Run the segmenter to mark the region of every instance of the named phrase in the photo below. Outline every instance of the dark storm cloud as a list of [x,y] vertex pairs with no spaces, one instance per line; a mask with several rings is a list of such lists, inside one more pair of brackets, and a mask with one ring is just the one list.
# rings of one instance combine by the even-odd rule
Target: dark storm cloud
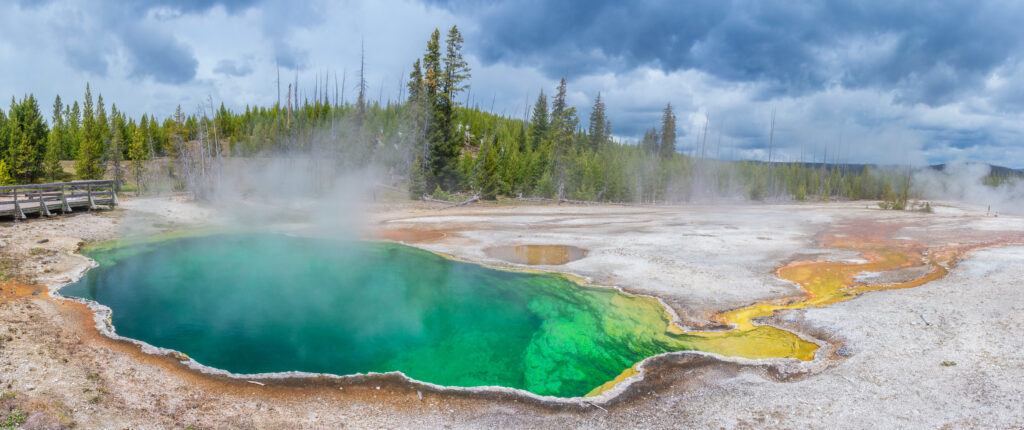
[[958,149],[965,149],[987,144],[993,143],[997,141],[989,130],[981,129],[950,129],[933,127],[918,129],[926,133],[929,137],[925,145],[925,149],[931,149],[943,147],[948,147]]
[[[121,29],[122,42],[133,61],[131,75],[137,77],[149,77],[158,82],[169,84],[178,84],[190,81],[195,77],[198,63],[191,49],[180,42],[171,35],[147,30],[139,26],[132,25]],[[140,0],[129,4],[137,20],[155,8],[164,8],[184,13],[200,13],[219,6],[231,13],[239,12],[255,5],[257,0]],[[241,76],[251,73],[251,68],[237,67],[230,69],[217,70],[222,73],[229,71],[232,76]]]
[[620,72],[645,65],[669,71],[695,68],[724,80],[765,83],[766,96],[803,94],[836,85],[852,88],[873,88],[894,91],[901,102],[937,105],[946,103],[970,90],[979,88],[988,74],[1011,59],[1020,57],[1023,35],[1019,23],[1024,21],[1024,3],[959,1],[935,2],[880,0],[850,2],[670,1],[623,2],[610,0],[586,0],[564,1],[523,0],[497,3],[474,1],[433,1],[456,13],[467,13],[477,19],[481,31],[473,48],[484,62],[539,66],[550,76],[577,76],[607,71]]
[[108,69],[108,62],[106,57],[106,53],[95,45],[89,45],[83,40],[70,39],[66,41],[63,50],[67,63],[76,69],[98,76],[106,76]]
[[213,71],[216,73],[232,77],[236,77],[247,76],[253,72],[253,66],[247,61],[221,60],[217,64]]
[[[82,8],[75,13],[59,14],[53,18],[63,40],[65,60],[72,67],[99,76],[106,76],[112,58],[120,51],[125,54],[129,75],[136,78],[149,78],[157,82],[167,84],[179,84],[191,81],[196,75],[198,62],[192,50],[169,33],[157,30],[143,23],[149,12],[157,9],[170,10],[182,14],[201,13],[218,6],[231,13],[242,11],[256,4],[256,0],[187,0],[183,1],[159,0],[142,0],[130,2],[117,2],[113,1],[79,4]],[[18,1],[18,7],[37,9],[53,4],[61,10],[61,4],[50,1]]]
[[180,84],[192,80],[195,76],[198,63],[191,49],[176,40],[171,36],[140,28],[130,28],[123,33],[122,43],[132,60],[131,75],[140,78],[149,77],[158,82],[170,84]]
[[298,46],[288,41],[296,29],[315,27],[324,23],[323,4],[315,1],[306,1],[304,2],[268,2],[262,5],[262,10],[266,17],[262,27],[265,37],[272,41],[273,55],[276,65],[282,67],[296,71],[306,69],[309,61],[310,52],[306,47]]
[[275,61],[278,66],[294,70],[302,70],[306,68],[308,60],[308,52],[303,49],[297,48],[287,43],[281,42],[276,42],[273,47]]
[[[612,126],[616,134],[624,136],[641,136],[655,124],[650,120],[653,118],[660,118],[661,109],[655,106],[645,109],[635,109],[621,110],[617,111]],[[585,115],[583,121],[585,122]]]

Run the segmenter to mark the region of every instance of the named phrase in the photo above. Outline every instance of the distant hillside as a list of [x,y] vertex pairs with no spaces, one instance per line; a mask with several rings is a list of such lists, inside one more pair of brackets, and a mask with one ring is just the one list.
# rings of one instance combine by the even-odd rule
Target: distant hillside
[[[1015,169],[1002,166],[988,164],[991,169],[990,174],[992,176],[1011,176],[1024,177],[1024,169]],[[947,164],[935,164],[928,167],[940,171],[945,171],[947,167]]]
[[[854,173],[862,171],[866,167],[873,169],[893,168],[902,166],[872,164],[852,163],[828,164],[813,162],[773,162],[770,164],[785,166],[797,165],[801,167],[810,169],[827,167],[829,169],[839,170],[844,173]],[[1024,178],[1024,169],[1015,169],[1002,166],[987,164],[991,168],[989,176],[1008,177],[1019,177]],[[935,164],[927,167],[931,169],[939,171],[946,171],[948,164]],[[751,161],[752,163],[767,164],[765,161]]]

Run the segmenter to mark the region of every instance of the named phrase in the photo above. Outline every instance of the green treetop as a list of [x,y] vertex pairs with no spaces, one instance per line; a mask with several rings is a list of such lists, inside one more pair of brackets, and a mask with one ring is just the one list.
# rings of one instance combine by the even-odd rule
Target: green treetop
[[663,112],[660,137],[659,154],[664,158],[671,158],[676,152],[676,117],[672,110],[671,102],[666,107]]

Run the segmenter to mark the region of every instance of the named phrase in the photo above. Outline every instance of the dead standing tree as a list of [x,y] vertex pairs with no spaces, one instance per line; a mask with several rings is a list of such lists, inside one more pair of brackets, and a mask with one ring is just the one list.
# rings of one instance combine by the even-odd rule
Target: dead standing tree
[[[208,116],[206,106],[200,105],[197,110],[199,118],[196,139],[185,143],[184,139],[178,138],[178,158],[177,162],[184,188],[192,193],[194,199],[203,200],[211,199],[215,184],[220,180],[224,162],[222,152],[219,148],[219,138],[214,119]],[[212,97],[207,100],[212,109]]]

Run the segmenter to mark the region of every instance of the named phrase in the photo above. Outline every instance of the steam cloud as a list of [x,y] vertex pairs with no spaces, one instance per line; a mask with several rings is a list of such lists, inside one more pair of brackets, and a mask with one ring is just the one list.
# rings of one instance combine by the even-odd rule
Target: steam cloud
[[943,170],[927,169],[920,170],[914,174],[914,185],[924,198],[940,200],[950,200],[991,207],[993,211],[1019,214],[1024,213],[1024,181],[1011,179],[1006,182],[993,186],[984,183],[991,171],[991,166],[987,164],[959,162],[946,165]]

